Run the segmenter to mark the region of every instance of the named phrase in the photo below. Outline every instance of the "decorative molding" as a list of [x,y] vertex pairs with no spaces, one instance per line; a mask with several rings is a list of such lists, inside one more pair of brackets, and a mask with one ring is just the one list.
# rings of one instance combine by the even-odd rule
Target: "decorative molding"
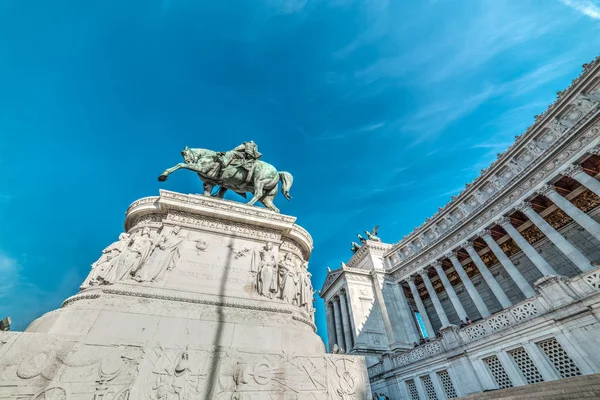
[[[518,137],[515,143],[474,182],[467,185],[467,189],[457,196],[424,224],[391,248],[385,256],[397,251],[407,256],[394,264],[393,273],[401,268],[414,271],[421,258],[431,259],[442,253],[447,248],[465,237],[470,232],[481,227],[483,221],[488,223],[495,213],[505,212],[514,201],[520,198],[564,164],[564,160],[570,157],[598,136],[598,126],[593,126],[585,130],[580,129],[586,124],[590,124],[592,120],[585,116],[596,115],[600,102],[585,96],[575,96],[576,88],[583,87],[582,80],[598,72],[599,56],[585,70],[559,98],[522,136]],[[404,251],[419,234],[427,231],[433,227],[443,228],[440,236],[417,251]],[[512,159],[512,170],[523,168],[522,173],[513,174],[502,186],[502,190],[495,190],[490,183],[490,179],[503,170]],[[459,203],[466,201],[479,191],[486,194],[475,196],[479,204],[466,216],[457,219],[455,212]],[[578,113],[569,112],[568,117],[569,121],[557,120],[554,110],[571,105],[571,110],[578,109]],[[532,143],[544,151],[523,160],[518,158],[532,152]],[[562,133],[560,129],[546,129],[551,123],[557,127],[560,121],[560,126],[568,126]],[[450,225],[444,228],[445,221],[449,221]],[[557,153],[559,147],[563,148],[561,152]],[[529,142],[523,139],[529,137]]]
[[566,169],[561,172],[562,175],[572,177],[580,173],[585,173],[585,172],[582,166],[578,164],[570,164]]
[[358,264],[364,259],[367,254],[373,255],[377,257],[383,257],[393,245],[369,240],[366,240],[364,244],[356,251],[347,264],[348,267],[354,267]]
[[489,228],[483,228],[477,232],[477,235],[483,239],[488,237],[492,239],[493,241],[492,230]]
[[[161,293],[154,289],[153,291],[128,288],[112,287],[110,286],[101,288],[101,292],[105,294],[145,298],[208,305],[219,307],[223,307],[254,310],[271,312],[283,314],[290,316],[295,320],[306,324],[316,331],[315,325],[308,319],[298,315],[297,307],[283,304],[280,306],[266,306],[255,303],[251,303],[247,301],[243,302],[215,300],[198,296],[170,293]],[[76,301],[91,299],[95,299],[101,296],[101,293],[97,293],[97,288],[95,293],[86,294],[82,293],[70,297],[64,301],[62,307],[66,307]]]
[[548,197],[548,193],[549,194],[553,192],[556,192],[556,189],[554,185],[550,184],[545,184],[539,189],[534,192],[537,194],[542,195],[546,197]]
[[322,287],[320,293],[321,298],[324,294],[342,274],[342,270],[340,267],[340,269],[332,271],[329,272]]
[[200,195],[187,195],[175,192],[164,190],[160,190],[160,198],[176,200],[185,204],[206,207],[221,211],[227,211],[250,216],[264,218],[270,220],[284,222],[293,224],[297,219],[294,217],[278,213],[256,206],[250,206],[229,200],[221,199]]
[[278,241],[281,239],[281,235],[276,231],[266,228],[258,229],[252,226],[241,223],[233,222],[215,218],[206,217],[178,211],[170,211],[167,215],[167,221],[171,221],[180,224],[184,224],[203,227],[213,231],[221,232],[265,240]]

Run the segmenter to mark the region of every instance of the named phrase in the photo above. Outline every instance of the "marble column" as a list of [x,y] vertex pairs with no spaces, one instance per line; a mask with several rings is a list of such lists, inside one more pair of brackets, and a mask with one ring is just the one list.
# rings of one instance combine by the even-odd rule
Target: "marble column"
[[426,309],[419,294],[418,290],[414,282],[415,276],[411,276],[407,279],[412,294],[424,325],[427,332],[428,336],[433,338],[435,335],[435,333],[428,317]]
[[547,185],[542,189],[538,193],[543,195],[549,199],[576,222],[592,235],[598,239],[600,239],[600,224],[564,197],[558,193],[553,185]]
[[332,351],[333,345],[335,343],[336,339],[335,324],[333,318],[333,305],[330,300],[326,305],[326,319],[328,338],[328,345],[329,351]]
[[339,296],[336,295],[333,299],[333,310],[335,327],[336,337],[338,347],[342,348],[346,351],[346,347],[344,342],[343,333],[343,328],[341,318],[341,314],[339,304]]
[[485,242],[515,283],[524,295],[528,298],[536,295],[536,292],[500,247],[493,238],[489,230],[480,231],[480,236]]
[[597,195],[600,196],[600,181],[586,173],[580,165],[575,164],[570,166],[562,172],[562,174],[570,177],[578,182]]
[[534,265],[542,274],[544,276],[559,275],[521,234],[518,231],[512,224],[509,217],[503,217],[496,221],[499,225],[503,227],[510,237],[514,240],[517,245],[530,260]]
[[446,291],[453,306],[457,313],[460,320],[464,321],[468,317],[465,310],[443,269],[441,262],[437,262],[433,265]]
[[482,276],[503,308],[507,308],[512,306],[512,302],[510,300],[480,257],[477,252],[474,248],[472,242],[467,242],[464,247],[477,267]]
[[392,288],[394,296],[397,302],[398,308],[400,313],[401,321],[405,329],[407,335],[408,343],[417,342],[420,340],[419,330],[415,323],[415,319],[409,305],[403,289],[400,283],[395,283]]
[[344,339],[346,346],[345,350],[347,354],[353,347],[352,335],[348,313],[347,303],[346,298],[346,291],[342,289],[339,296],[340,302],[341,315],[343,332],[344,332]]
[[440,320],[442,327],[446,327],[450,325],[450,323],[441,303],[430,280],[428,276],[428,272],[426,269],[419,272],[419,274],[422,278],[429,294],[437,314]]
[[450,259],[464,286],[479,312],[483,319],[491,314],[489,310],[462,266],[455,253],[448,253],[446,256]]
[[583,271],[588,270],[592,268],[590,261],[576,248],[570,243],[557,231],[534,210],[528,202],[524,202],[518,209],[524,213],[544,234],[566,257],[574,263],[576,267]]

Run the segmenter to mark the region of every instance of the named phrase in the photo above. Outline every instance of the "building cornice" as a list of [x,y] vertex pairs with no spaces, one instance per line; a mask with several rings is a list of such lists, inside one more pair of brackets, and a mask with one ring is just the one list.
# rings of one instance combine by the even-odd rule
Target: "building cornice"
[[380,242],[367,240],[353,255],[349,261],[348,260],[347,266],[351,268],[359,264],[363,259],[369,255],[375,255],[373,256],[383,257],[389,250],[393,246],[390,244]]
[[[445,242],[473,220],[481,219],[481,215],[488,210],[508,193],[522,189],[518,183],[528,182],[542,168],[548,168],[548,162],[558,149],[563,148],[572,142],[574,138],[584,135],[583,130],[590,127],[596,115],[600,101],[600,91],[597,87],[593,95],[582,95],[583,90],[600,69],[600,56],[591,63],[585,66],[582,74],[574,80],[569,88],[559,94],[559,99],[546,110],[523,135],[518,136],[516,142],[486,169],[482,171],[481,175],[463,191],[431,218],[427,219],[425,223],[392,247],[385,254],[386,258],[396,253],[404,255],[400,261],[393,259],[395,265],[392,272],[408,265],[434,248]],[[587,143],[594,138],[587,136]],[[555,164],[550,169],[555,170]]]

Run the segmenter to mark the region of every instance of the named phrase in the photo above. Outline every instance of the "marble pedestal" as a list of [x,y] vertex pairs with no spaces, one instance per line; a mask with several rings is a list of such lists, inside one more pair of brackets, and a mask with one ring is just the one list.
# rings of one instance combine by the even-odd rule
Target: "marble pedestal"
[[159,196],[138,200],[128,208],[122,239],[106,248],[77,295],[67,298],[60,309],[49,312],[35,321],[23,332],[0,332],[0,399],[105,400],[146,399],[180,400],[207,399],[371,399],[365,362],[362,357],[326,354],[324,345],[315,332],[312,287],[307,267],[312,245],[311,236],[294,222],[296,218],[225,200],[161,191]]

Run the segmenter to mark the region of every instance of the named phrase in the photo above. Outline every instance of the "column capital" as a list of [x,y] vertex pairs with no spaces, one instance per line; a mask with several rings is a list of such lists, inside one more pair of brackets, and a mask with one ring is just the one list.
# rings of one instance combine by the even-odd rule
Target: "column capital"
[[575,175],[579,173],[585,173],[582,166],[578,164],[570,164],[566,169],[561,172],[562,175],[572,177]]
[[492,234],[491,228],[484,228],[480,230],[477,233],[480,237],[485,239],[486,238],[488,237],[493,239]]
[[426,268],[424,269],[423,269],[419,271],[418,272],[419,275],[423,278],[427,277],[427,279],[429,279],[428,276],[428,269]]
[[536,194],[542,195],[546,197],[551,193],[556,192],[554,185],[550,184],[545,184],[540,188],[535,191]]
[[437,270],[438,268],[442,268],[442,264],[441,260],[437,260],[435,261],[430,265],[433,267]]
[[501,216],[495,220],[495,224],[496,223],[501,226],[511,225],[512,227],[511,221],[509,216]]
[[339,296],[344,295],[346,294],[346,290],[345,288],[341,288],[338,292],[337,295]]
[[409,284],[414,282],[416,278],[416,276],[415,275],[411,275],[407,277],[406,280]]
[[520,211],[524,213],[526,213],[529,211],[533,211],[533,209],[530,202],[525,200],[525,201],[522,202],[514,207],[516,209],[514,210]]
[[466,250],[470,250],[468,249],[474,250],[473,241],[474,240],[470,239],[466,241],[462,244],[462,247]]
[[457,258],[457,250],[453,250],[446,253],[445,252],[445,257],[446,257],[451,260],[454,258]]

